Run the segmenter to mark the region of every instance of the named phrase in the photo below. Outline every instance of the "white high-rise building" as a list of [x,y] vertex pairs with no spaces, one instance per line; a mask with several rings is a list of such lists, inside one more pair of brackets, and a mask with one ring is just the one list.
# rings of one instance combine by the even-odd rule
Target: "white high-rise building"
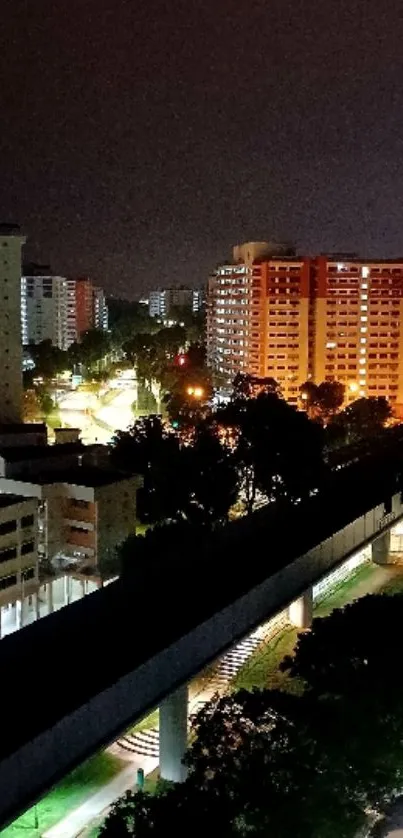
[[25,240],[16,225],[0,224],[0,353],[1,365],[0,388],[0,425],[21,422],[22,400],[22,353],[21,330],[20,298],[21,250]]
[[63,277],[50,275],[44,276],[33,275],[21,277],[21,303],[22,341],[25,346],[31,343],[37,344],[44,340],[51,340],[53,345],[63,350],[68,348],[69,340],[68,315],[69,311],[68,280]]
[[176,287],[154,290],[149,293],[149,313],[151,317],[169,318],[174,309],[188,309],[189,311],[196,312],[202,308],[205,300],[205,292],[201,289],[193,289],[182,286]]
[[94,286],[93,289],[93,313],[94,321],[93,325],[95,329],[101,329],[107,332],[108,328],[108,308],[104,291],[100,287]]

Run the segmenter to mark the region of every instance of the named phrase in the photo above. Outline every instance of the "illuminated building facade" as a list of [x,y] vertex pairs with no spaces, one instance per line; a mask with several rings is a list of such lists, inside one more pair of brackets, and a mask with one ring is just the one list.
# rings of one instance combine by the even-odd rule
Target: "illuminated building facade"
[[395,408],[403,403],[403,261],[366,260],[353,256],[320,256],[316,258],[300,258],[270,243],[258,242],[235,247],[233,262],[219,266],[209,281],[207,308],[207,342],[209,363],[230,381],[239,372],[276,379],[281,386],[284,397],[292,403],[297,403],[300,385],[309,379],[317,383],[338,380],[346,386],[346,402],[365,396],[386,396]]
[[22,247],[25,241],[16,225],[0,224],[0,349],[1,367],[0,390],[0,423],[17,423],[21,421],[22,401],[22,354],[20,296],[21,258]]

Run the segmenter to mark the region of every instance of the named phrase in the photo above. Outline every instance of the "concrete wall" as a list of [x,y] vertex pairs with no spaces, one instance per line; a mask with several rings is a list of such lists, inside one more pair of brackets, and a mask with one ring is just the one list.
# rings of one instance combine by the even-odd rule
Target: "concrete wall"
[[114,554],[116,546],[122,543],[131,534],[135,532],[136,512],[137,491],[141,484],[141,479],[137,476],[101,487],[96,489],[97,513],[97,545],[98,561],[111,552]]
[[156,706],[179,685],[187,682],[209,662],[217,658],[238,639],[252,631],[256,626],[272,617],[343,560],[374,540],[403,515],[403,507],[400,494],[393,497],[391,512],[386,516],[384,504],[380,504],[273,575],[174,643],[122,678],[74,712],[0,762],[0,826],[12,819],[71,769],[101,747],[114,740],[121,732]]

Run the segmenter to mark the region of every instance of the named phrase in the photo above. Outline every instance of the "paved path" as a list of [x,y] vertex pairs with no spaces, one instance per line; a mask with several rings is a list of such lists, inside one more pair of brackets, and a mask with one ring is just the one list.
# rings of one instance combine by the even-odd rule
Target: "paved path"
[[386,821],[384,829],[375,832],[376,836],[380,838],[403,838],[403,801],[401,798],[394,806],[390,815]]
[[131,760],[127,767],[99,791],[74,810],[64,819],[43,834],[43,838],[75,838],[86,827],[88,823],[96,818],[119,797],[129,790],[135,788],[138,768],[142,767],[146,775],[150,773],[158,766],[158,759],[144,757],[136,760]]

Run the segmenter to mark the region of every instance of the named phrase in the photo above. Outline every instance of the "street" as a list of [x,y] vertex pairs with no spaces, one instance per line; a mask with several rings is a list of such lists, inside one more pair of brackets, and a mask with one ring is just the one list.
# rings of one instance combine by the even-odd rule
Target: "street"
[[137,389],[135,385],[124,389],[116,389],[113,396],[109,399],[107,404],[102,405],[102,401],[93,394],[80,391],[66,393],[60,401],[58,405],[61,421],[63,426],[75,427],[80,428],[82,441],[87,444],[97,443],[108,444],[116,430],[126,430],[134,421],[132,406],[137,397]]

